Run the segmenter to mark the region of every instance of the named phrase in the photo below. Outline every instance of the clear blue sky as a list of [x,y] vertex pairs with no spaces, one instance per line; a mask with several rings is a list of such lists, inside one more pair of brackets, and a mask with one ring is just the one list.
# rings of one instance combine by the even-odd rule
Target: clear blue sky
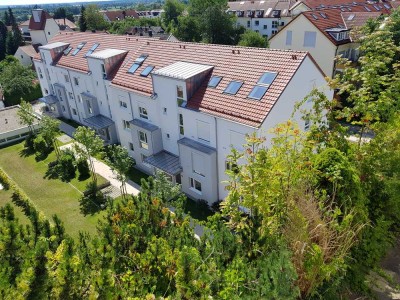
[[[33,5],[38,4],[38,5],[42,4],[55,3],[67,3],[80,2],[76,0],[0,0],[0,6],[7,5]],[[94,1],[98,2],[98,0],[84,0],[88,2],[90,1]],[[82,1],[83,0],[79,1],[82,2]]]

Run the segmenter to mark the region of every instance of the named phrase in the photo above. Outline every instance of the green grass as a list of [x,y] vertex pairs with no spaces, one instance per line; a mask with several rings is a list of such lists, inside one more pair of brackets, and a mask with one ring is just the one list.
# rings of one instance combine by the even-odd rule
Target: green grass
[[140,185],[141,183],[141,179],[143,178],[147,180],[150,176],[139,170],[133,167],[132,167],[128,175],[129,179],[136,183]]
[[28,224],[29,222],[28,218],[25,216],[21,209],[13,204],[11,200],[12,192],[11,190],[6,190],[2,189],[4,190],[0,190],[0,207],[2,207],[6,205],[8,203],[12,205],[13,206],[15,215],[19,220],[21,224]]
[[[23,149],[24,141],[6,148],[0,149],[0,165],[3,169],[25,192],[35,204],[37,208],[45,214],[50,219],[52,215],[57,214],[63,220],[67,233],[76,239],[80,230],[95,234],[97,221],[102,214],[101,213],[93,216],[83,216],[80,211],[79,200],[81,193],[85,188],[86,184],[90,181],[90,178],[83,181],[79,181],[75,179],[68,183],[63,182],[59,179],[51,179],[45,178],[48,163],[55,160],[55,155],[53,151],[44,161],[36,162],[34,155],[27,156],[23,156]],[[104,178],[98,176],[99,183],[104,182]]]
[[187,198],[184,203],[183,208],[184,212],[194,219],[200,220],[201,221],[205,221],[210,216],[214,214],[205,204],[194,200],[187,197]]
[[64,118],[63,117],[59,117],[58,119],[71,126],[75,128],[78,128],[80,126],[84,126],[80,124],[73,120]]

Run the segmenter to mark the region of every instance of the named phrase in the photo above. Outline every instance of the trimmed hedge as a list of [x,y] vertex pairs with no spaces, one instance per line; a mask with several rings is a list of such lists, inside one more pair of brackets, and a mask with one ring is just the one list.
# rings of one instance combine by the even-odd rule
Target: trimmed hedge
[[5,190],[9,190],[12,184],[12,183],[8,176],[4,171],[4,170],[0,168],[0,182]]

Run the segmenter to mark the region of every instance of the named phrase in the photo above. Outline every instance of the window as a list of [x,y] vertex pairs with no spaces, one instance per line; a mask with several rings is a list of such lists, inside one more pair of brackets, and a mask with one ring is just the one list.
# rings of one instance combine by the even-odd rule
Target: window
[[77,113],[76,109],[73,108],[72,111],[73,115],[77,115]]
[[259,21],[257,19],[255,22],[255,26],[259,26]]
[[38,69],[39,77],[42,78],[43,78],[42,70],[39,68]]
[[133,143],[129,142],[129,150],[134,151],[134,147]]
[[82,103],[82,99],[81,95],[78,95],[78,100],[81,104]]
[[130,127],[130,122],[125,120],[122,120],[123,124],[123,128],[126,130],[130,130],[131,126]]
[[135,72],[140,66],[139,64],[134,63],[130,68],[128,71],[128,73],[134,74]]
[[60,101],[63,101],[63,97],[62,96],[61,90],[58,90],[58,94]]
[[49,94],[49,91],[46,89],[44,89],[46,95]]
[[277,32],[277,30],[272,30],[272,35],[275,35]]
[[74,99],[73,94],[72,92],[69,92],[69,97],[70,99]]
[[204,156],[196,153],[192,152],[192,172],[204,177],[205,175],[205,160]]
[[73,48],[71,47],[69,47],[63,51],[63,53],[66,57],[68,55]]
[[308,130],[310,127],[310,116],[311,115],[307,114],[306,113],[305,120],[304,130]]
[[147,77],[154,68],[154,66],[147,66],[140,74],[140,76]]
[[209,123],[198,120],[197,121],[197,131],[198,139],[208,142],[210,141],[210,125]]
[[177,97],[179,98],[183,98],[183,90],[182,86],[177,86]]
[[179,129],[180,135],[184,135],[184,128],[183,119],[183,115],[181,114],[179,114]]
[[213,87],[213,88],[217,87],[220,82],[222,78],[221,76],[212,76],[208,84],[208,87]]
[[241,87],[243,83],[244,82],[236,81],[231,81],[228,85],[224,92],[225,93],[233,95],[235,95]]
[[202,192],[202,187],[200,182],[192,178],[189,178],[190,182],[190,187],[196,191],[200,193]]
[[145,163],[145,161],[147,158],[147,156],[143,154],[141,154],[141,157],[142,163]]
[[64,105],[62,105],[62,111],[65,112],[66,110]]
[[88,100],[86,101],[89,114],[93,114],[92,105],[91,107],[91,102]]
[[139,143],[141,148],[148,149],[148,145],[147,134],[141,131],[137,132],[139,133]]
[[95,43],[88,51],[85,55],[84,57],[88,57],[87,56],[92,54],[97,48],[100,44],[99,43]]
[[48,32],[48,36],[49,35],[52,33]]
[[278,26],[278,21],[272,21],[272,28],[277,28]]
[[251,23],[249,19],[247,22],[247,27],[250,28]]
[[171,134],[167,133],[166,134],[167,139],[170,139],[170,135]]
[[249,95],[248,97],[254,99],[259,100],[263,97],[266,92],[268,88],[269,87],[256,85],[252,90]]
[[79,79],[76,77],[72,78],[74,79],[74,82],[75,86],[79,86]]
[[304,42],[303,46],[306,47],[315,47],[316,43],[316,32],[306,31],[305,30],[304,37]]
[[237,164],[229,161],[226,161],[225,164],[225,170],[227,171],[231,171],[235,173],[236,175],[239,171],[239,169]]
[[274,80],[276,78],[277,74],[276,72],[265,72],[260,78],[257,83],[258,84],[270,85]]
[[280,26],[284,26],[285,24],[286,23],[282,22],[281,21]]
[[19,56],[23,59],[24,58],[23,55],[21,55]]
[[79,44],[72,54],[74,56],[76,56],[79,52],[84,46],[86,43],[87,42],[83,42]]
[[106,79],[107,77],[106,68],[105,70],[105,65],[103,64],[101,64],[102,73],[103,79]]
[[120,107],[127,108],[127,103],[121,100],[119,101]]
[[67,74],[64,74],[65,82],[69,83],[70,82],[69,77]]
[[289,31],[289,29],[286,33],[286,45],[288,46],[292,45],[292,31]]
[[263,29],[267,29],[269,27],[267,25],[263,25]]
[[165,106],[163,109],[163,114],[166,115],[167,113],[167,108]]
[[139,113],[140,117],[144,119],[148,119],[148,115],[147,110],[143,107],[139,107]]

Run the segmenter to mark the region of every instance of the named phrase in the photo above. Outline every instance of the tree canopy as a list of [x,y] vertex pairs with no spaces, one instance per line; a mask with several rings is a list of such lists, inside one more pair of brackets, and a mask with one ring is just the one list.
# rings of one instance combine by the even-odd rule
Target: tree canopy
[[267,39],[262,36],[257,32],[249,30],[245,30],[247,31],[241,35],[240,34],[240,39],[238,45],[243,46],[250,47],[254,47],[265,48],[269,46],[268,41]]

